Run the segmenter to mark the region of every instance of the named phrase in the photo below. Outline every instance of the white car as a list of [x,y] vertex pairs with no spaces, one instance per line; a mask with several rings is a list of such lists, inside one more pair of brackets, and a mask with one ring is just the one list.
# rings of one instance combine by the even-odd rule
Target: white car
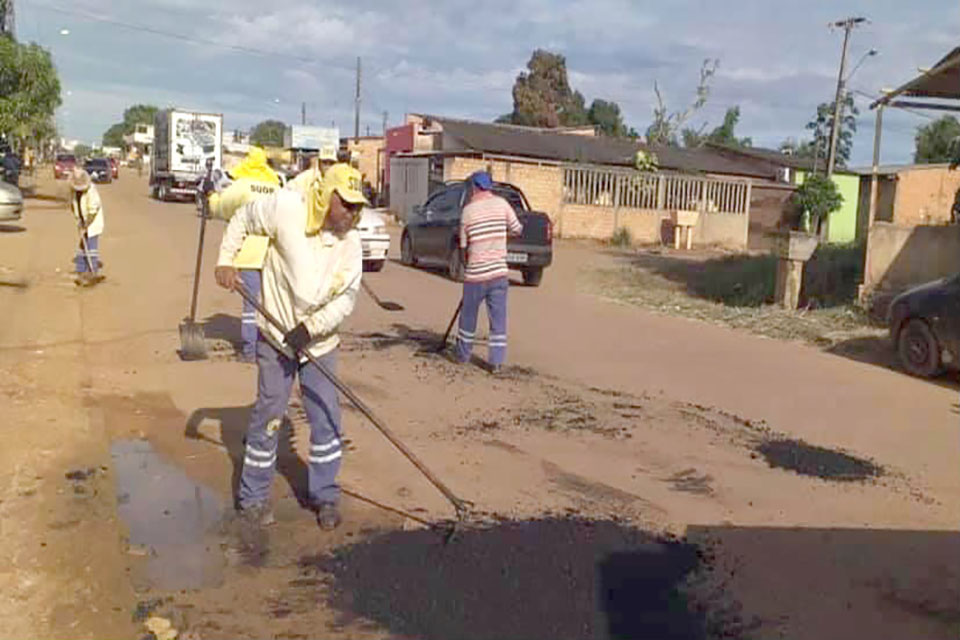
[[382,215],[373,210],[364,208],[362,212],[360,221],[357,227],[361,238],[363,254],[363,266],[365,271],[381,271],[386,261],[390,244],[390,237],[386,228],[386,222]]
[[0,181],[0,221],[15,221],[21,218],[23,207],[23,196],[18,188],[8,183]]

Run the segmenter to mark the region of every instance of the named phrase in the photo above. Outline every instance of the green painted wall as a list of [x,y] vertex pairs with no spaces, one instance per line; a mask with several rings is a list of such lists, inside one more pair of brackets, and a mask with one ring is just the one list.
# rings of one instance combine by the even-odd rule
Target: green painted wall
[[[857,218],[859,206],[860,180],[859,176],[854,175],[834,174],[832,179],[837,186],[843,198],[843,204],[840,210],[830,216],[827,241],[831,243],[843,244],[855,241],[857,233]],[[797,184],[803,184],[807,174],[803,171],[797,171]]]

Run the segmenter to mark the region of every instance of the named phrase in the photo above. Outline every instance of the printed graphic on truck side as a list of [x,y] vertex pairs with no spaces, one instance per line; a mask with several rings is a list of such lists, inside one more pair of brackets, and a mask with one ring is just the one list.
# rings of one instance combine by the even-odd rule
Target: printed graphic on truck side
[[171,118],[172,147],[171,170],[198,173],[205,171],[207,158],[212,158],[215,166],[219,166],[220,156],[219,142],[220,138],[220,121],[218,116],[181,113],[174,112]]

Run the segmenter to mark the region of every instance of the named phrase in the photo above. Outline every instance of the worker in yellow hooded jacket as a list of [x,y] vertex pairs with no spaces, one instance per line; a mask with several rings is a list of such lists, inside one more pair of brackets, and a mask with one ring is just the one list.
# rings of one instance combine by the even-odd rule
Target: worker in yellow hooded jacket
[[[280,177],[269,167],[264,149],[252,146],[244,160],[225,173],[215,184],[217,190],[209,197],[209,208],[211,217],[228,220],[245,204],[275,193],[281,186]],[[233,265],[240,270],[240,276],[246,288],[258,299],[261,293],[261,271],[269,242],[268,237],[252,234],[246,237],[239,253],[235,256]],[[258,332],[255,308],[244,300],[241,315],[241,359],[246,362],[254,362]]]
[[254,529],[273,522],[269,501],[280,430],[295,376],[299,379],[304,406],[310,425],[310,447],[308,461],[308,500],[323,531],[335,528],[340,522],[339,503],[340,489],[336,481],[343,449],[338,392],[331,382],[307,361],[304,352],[308,352],[332,372],[336,371],[339,326],[353,310],[362,275],[362,246],[356,226],[364,203],[359,172],[344,163],[334,165],[304,193],[291,188],[244,205],[231,220],[224,233],[215,275],[218,285],[234,290],[241,281],[234,263],[245,241],[252,233],[270,238],[263,269],[263,307],[283,325],[282,331],[260,319],[260,340],[257,345],[258,392],[245,439],[245,452],[237,499],[241,523]]

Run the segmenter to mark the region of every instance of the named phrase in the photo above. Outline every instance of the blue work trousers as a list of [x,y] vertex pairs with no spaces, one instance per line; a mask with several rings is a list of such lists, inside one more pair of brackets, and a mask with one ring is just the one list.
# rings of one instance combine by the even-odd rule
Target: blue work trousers
[[[339,501],[340,490],[336,480],[341,463],[341,418],[338,394],[331,382],[310,363],[302,364],[285,356],[264,339],[257,343],[256,354],[258,369],[258,396],[252,412],[246,436],[244,458],[238,497],[239,507],[247,508],[268,502],[277,458],[278,438],[287,407],[295,375],[299,379],[304,407],[310,426],[310,448],[308,462],[308,499],[311,505]],[[318,358],[329,371],[336,373],[337,354],[336,350]]]
[[89,262],[94,268],[94,270],[99,271],[101,267],[99,248],[99,235],[86,238],[87,254],[85,259],[82,241],[78,246],[75,257],[75,265],[76,273],[80,273],[91,272],[86,258],[89,258]]
[[481,303],[485,301],[490,325],[489,329],[488,358],[490,364],[496,366],[501,365],[505,361],[507,342],[507,296],[510,282],[506,276],[481,282],[465,282],[463,286],[463,303],[459,320],[457,347],[457,357],[462,363],[469,360],[476,335],[479,308]]
[[[256,352],[259,333],[257,325],[257,314],[255,308],[244,298],[242,302],[241,327],[242,353],[245,357],[253,358]],[[244,286],[256,300],[261,300],[261,271],[254,269],[239,269],[241,280]]]

